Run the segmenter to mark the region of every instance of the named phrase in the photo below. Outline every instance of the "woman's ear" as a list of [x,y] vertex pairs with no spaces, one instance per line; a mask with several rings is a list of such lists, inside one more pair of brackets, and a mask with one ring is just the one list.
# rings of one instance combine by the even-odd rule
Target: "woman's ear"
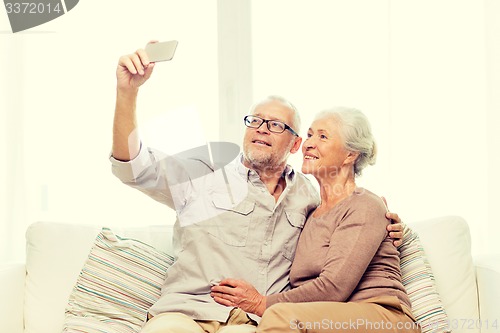
[[344,164],[348,165],[350,164],[354,165],[356,161],[360,154],[359,152],[355,152],[349,151],[344,161]]

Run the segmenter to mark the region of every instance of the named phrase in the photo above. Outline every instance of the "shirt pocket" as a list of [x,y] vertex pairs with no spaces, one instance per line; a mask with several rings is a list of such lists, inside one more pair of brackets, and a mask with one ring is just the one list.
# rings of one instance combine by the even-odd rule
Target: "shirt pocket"
[[210,228],[208,228],[208,233],[230,246],[242,247],[246,245],[250,223],[252,218],[252,214],[255,208],[255,201],[249,200],[244,200],[241,202],[234,205],[226,200],[220,200],[214,197],[212,202],[217,211],[217,216],[214,217]]
[[288,260],[293,261],[298,240],[304,226],[306,220],[306,216],[299,212],[289,211],[285,211],[286,219],[288,222],[287,226],[289,237],[286,242],[282,252],[283,256]]

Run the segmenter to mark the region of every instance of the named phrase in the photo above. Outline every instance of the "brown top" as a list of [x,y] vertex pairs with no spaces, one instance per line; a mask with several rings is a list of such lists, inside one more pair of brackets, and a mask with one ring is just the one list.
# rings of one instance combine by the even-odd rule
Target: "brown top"
[[331,301],[343,302],[364,300],[375,296],[397,296],[401,303],[411,308],[410,301],[402,284],[399,261],[399,252],[387,236],[386,226],[390,223],[385,217],[386,209],[384,204],[378,196],[363,188],[357,188],[353,194],[339,203],[328,212],[318,217],[310,215],[299,238],[295,257],[290,274],[290,283],[293,289],[277,294],[267,296],[267,307],[279,302],[298,302]]

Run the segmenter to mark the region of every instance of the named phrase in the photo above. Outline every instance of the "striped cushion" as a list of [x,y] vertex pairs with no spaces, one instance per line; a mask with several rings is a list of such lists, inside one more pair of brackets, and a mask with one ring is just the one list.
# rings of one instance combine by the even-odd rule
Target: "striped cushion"
[[97,237],[69,299],[64,323],[63,332],[94,333],[130,333],[139,332],[148,310],[159,297],[166,272],[173,262],[173,257],[137,240],[121,238],[107,228],[103,228],[101,232]]
[[403,244],[399,247],[400,255],[400,261],[402,280],[412,304],[412,312],[416,319],[420,324],[422,329],[422,333],[431,332],[449,332],[448,326],[449,322],[435,284],[435,279],[417,233],[404,224]]

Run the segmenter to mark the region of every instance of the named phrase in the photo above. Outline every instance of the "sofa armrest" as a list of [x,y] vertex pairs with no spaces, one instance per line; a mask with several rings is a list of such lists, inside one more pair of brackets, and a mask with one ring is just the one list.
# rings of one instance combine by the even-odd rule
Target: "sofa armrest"
[[481,332],[499,332],[500,328],[500,254],[495,255],[489,255],[479,256],[475,258],[476,275],[479,298],[480,316],[482,324]]
[[17,333],[23,333],[24,329],[24,291],[26,271],[25,270],[25,263],[0,263],[0,324],[2,332]]

